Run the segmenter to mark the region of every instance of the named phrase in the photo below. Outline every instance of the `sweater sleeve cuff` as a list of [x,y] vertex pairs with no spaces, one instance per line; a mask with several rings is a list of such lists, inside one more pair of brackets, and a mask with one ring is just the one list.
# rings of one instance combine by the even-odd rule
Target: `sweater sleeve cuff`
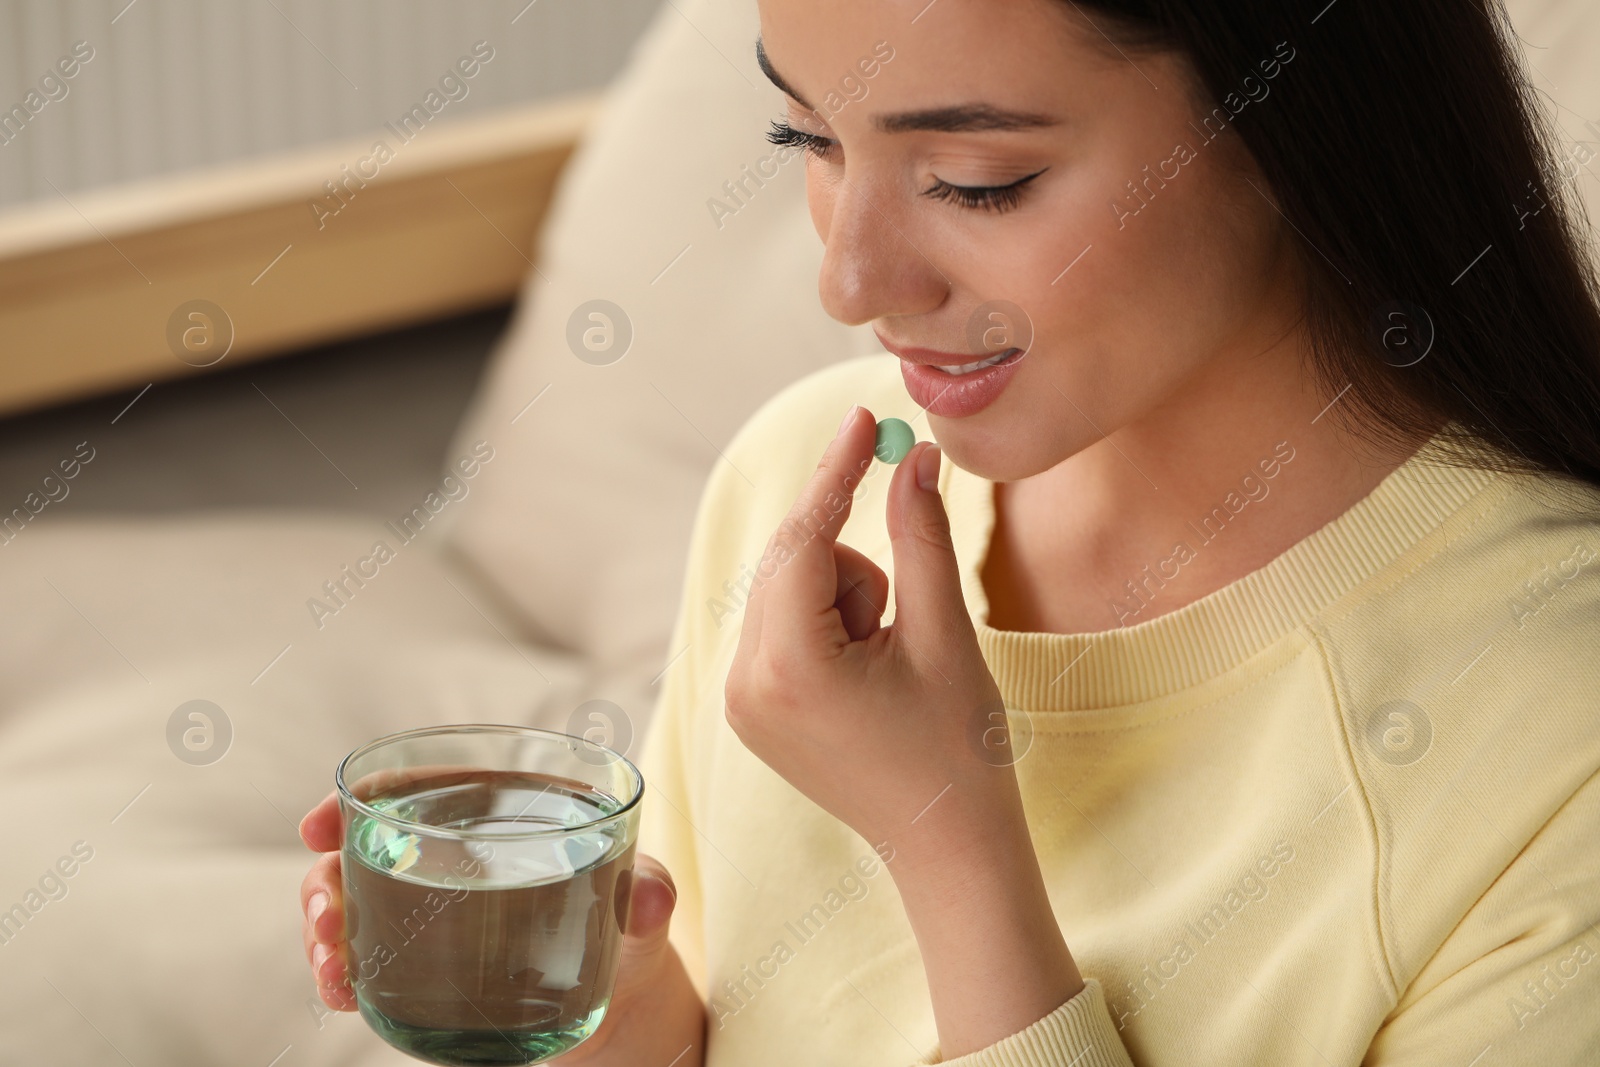
[[1084,989],[1042,1019],[990,1046],[952,1060],[941,1060],[937,1050],[916,1062],[915,1067],[939,1064],[945,1067],[1108,1067],[1134,1067],[1106,1006],[1102,987],[1096,978],[1086,978]]

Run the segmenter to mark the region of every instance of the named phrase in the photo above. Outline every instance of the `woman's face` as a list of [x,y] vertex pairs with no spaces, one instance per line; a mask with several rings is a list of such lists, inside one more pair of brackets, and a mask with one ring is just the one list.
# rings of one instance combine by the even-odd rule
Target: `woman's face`
[[[807,186],[811,216],[826,247],[819,288],[825,310],[844,324],[869,323],[890,351],[919,348],[936,364],[968,363],[1026,344],[1026,351],[984,382],[901,361],[910,394],[928,410],[932,432],[956,464],[998,482],[1041,473],[1116,429],[1155,426],[1206,383],[1247,381],[1251,360],[1294,331],[1300,308],[1284,227],[1235,130],[1208,141],[1201,119],[1211,111],[1189,99],[1182,62],[1170,56],[1122,58],[1067,0],[761,0],[761,42],[769,72],[789,92],[787,122],[808,139]],[[1004,187],[1025,179],[1015,190],[993,194],[952,193],[948,187]],[[1008,129],[993,121],[995,111],[1018,112],[1032,119]],[[953,109],[978,109],[961,120]]]

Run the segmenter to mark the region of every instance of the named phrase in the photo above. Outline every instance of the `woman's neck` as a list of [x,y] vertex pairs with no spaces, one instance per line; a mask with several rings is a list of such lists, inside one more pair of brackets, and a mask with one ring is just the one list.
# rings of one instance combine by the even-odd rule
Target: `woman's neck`
[[1262,353],[1232,364],[1209,364],[1204,380],[1188,382],[1160,406],[1039,475],[995,486],[995,527],[981,575],[990,605],[988,624],[998,629],[1064,633],[1098,632],[1133,625],[1183,607],[1263,566],[1363,498],[1423,443],[1420,439],[1401,452],[1385,454],[1343,429],[1330,399],[1317,393],[1302,366],[1303,337],[1296,331]]

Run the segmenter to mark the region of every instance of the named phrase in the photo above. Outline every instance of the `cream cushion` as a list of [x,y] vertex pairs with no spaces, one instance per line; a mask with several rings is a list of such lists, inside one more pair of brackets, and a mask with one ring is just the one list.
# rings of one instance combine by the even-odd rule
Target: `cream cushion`
[[[501,454],[480,480],[451,534],[454,549],[501,586],[510,601],[547,640],[652,678],[659,670],[680,593],[694,505],[720,449],[762,401],[815,368],[881,349],[868,327],[843,327],[823,313],[816,288],[822,249],[806,208],[802,157],[784,161],[763,135],[783,101],[753,62],[758,16],[751,0],[676,0],[664,8],[611,93],[604,117],[571,160],[515,317],[458,441],[492,440]],[[568,320],[579,305],[598,298],[618,304],[632,324],[632,343],[620,360],[603,366],[581,361],[567,345]],[[742,207],[723,186],[743,181]]]

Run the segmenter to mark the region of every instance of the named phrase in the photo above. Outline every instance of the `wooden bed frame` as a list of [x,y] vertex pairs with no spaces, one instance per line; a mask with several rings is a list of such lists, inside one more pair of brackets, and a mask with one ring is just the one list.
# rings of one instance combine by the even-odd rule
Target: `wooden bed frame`
[[[0,415],[200,372],[199,365],[226,366],[332,340],[504,302],[515,296],[535,256],[535,240],[560,172],[600,103],[600,94],[590,92],[418,132],[408,143],[387,128],[353,141],[100,191],[72,192],[0,216]],[[198,300],[222,309],[226,322],[188,316]],[[191,323],[194,345],[173,346]],[[389,151],[373,152],[380,139]]]

